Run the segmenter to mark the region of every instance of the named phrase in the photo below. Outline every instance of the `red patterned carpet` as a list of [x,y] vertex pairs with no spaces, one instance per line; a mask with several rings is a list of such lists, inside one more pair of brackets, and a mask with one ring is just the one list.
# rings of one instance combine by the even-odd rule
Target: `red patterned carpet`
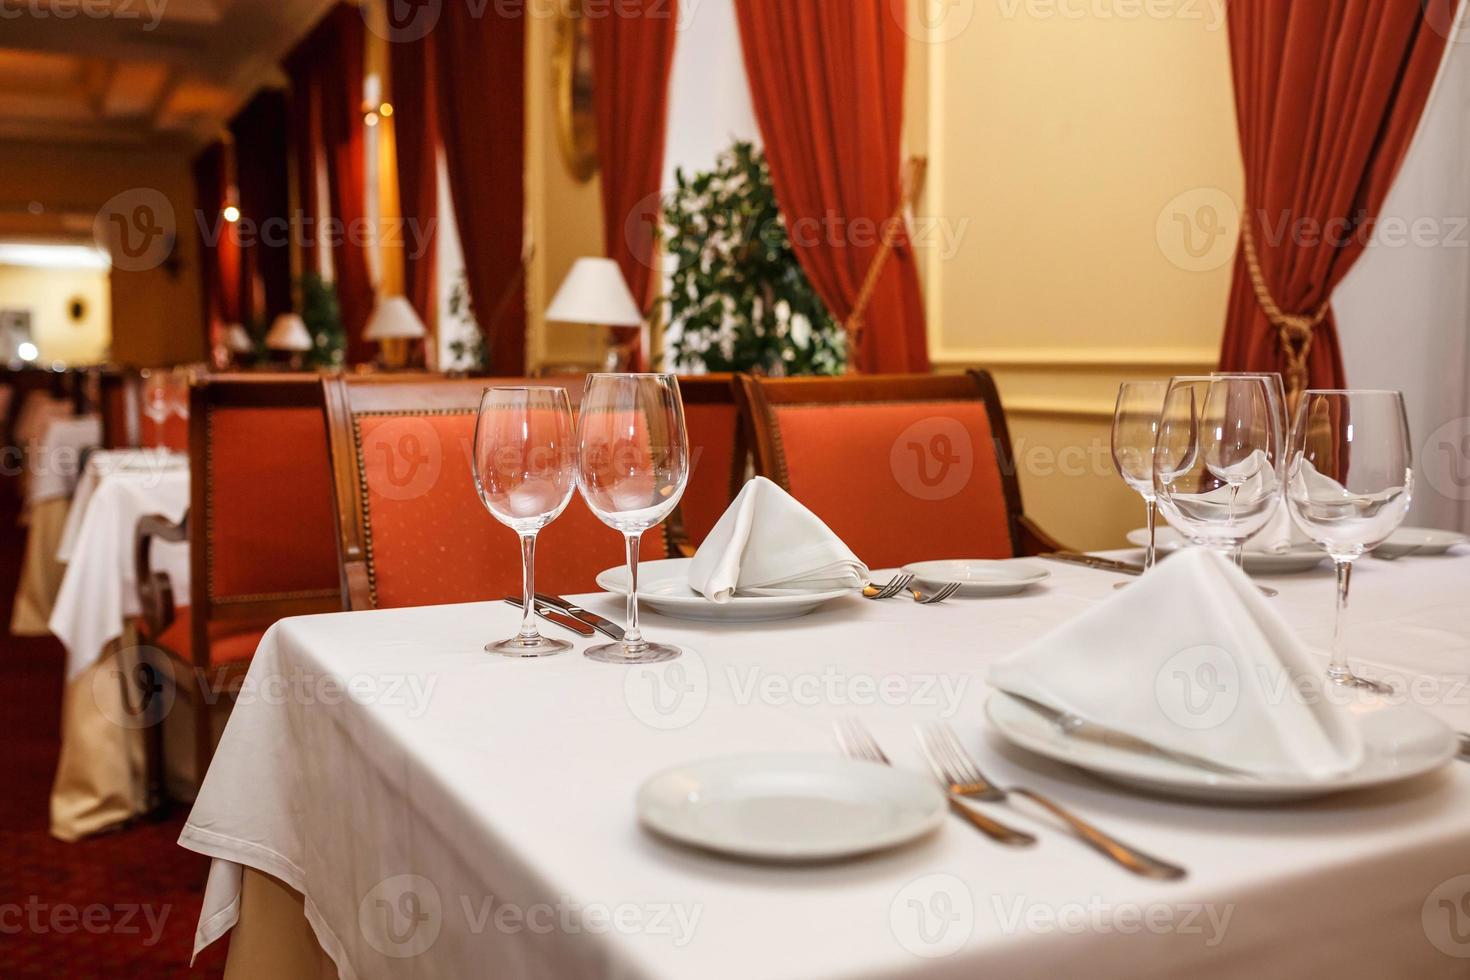
[[[223,976],[225,942],[207,951],[192,970],[188,964],[208,860],[177,847],[176,840],[185,814],[181,811],[164,823],[137,825],[71,845],[55,841],[47,832],[48,793],[57,757],[63,649],[54,639],[19,639],[7,633],[0,654],[0,751],[4,790],[0,790],[0,977],[90,978],[95,977],[159,978]],[[10,480],[0,482],[0,613],[7,628],[25,536],[15,528],[16,496]]]

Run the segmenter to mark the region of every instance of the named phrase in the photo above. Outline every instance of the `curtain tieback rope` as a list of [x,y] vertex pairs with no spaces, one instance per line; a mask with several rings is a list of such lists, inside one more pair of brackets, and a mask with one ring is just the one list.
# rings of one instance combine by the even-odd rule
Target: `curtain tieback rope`
[[1287,360],[1286,383],[1289,401],[1294,401],[1296,394],[1306,389],[1309,376],[1308,363],[1313,344],[1315,328],[1325,320],[1331,308],[1330,299],[1324,300],[1313,314],[1293,314],[1283,311],[1272,295],[1266,282],[1256,245],[1250,208],[1246,207],[1242,224],[1242,242],[1250,279],[1258,304],[1270,323],[1277,329],[1280,347]]
[[906,213],[921,192],[928,164],[927,157],[915,156],[906,161],[901,178],[901,190],[899,203],[889,221],[885,223],[879,249],[870,264],[852,311],[844,325],[848,347],[848,369],[851,374],[855,372],[864,332],[866,312],[888,261],[897,244],[897,229],[903,225]]

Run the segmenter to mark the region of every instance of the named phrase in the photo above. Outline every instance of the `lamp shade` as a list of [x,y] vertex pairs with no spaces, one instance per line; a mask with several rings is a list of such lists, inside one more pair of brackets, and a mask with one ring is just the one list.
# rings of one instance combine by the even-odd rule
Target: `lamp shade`
[[644,319],[618,265],[614,260],[602,258],[581,258],[574,264],[546,312],[546,320],[554,322],[624,327],[640,326]]
[[254,350],[255,345],[253,340],[242,324],[233,323],[226,326],[223,338],[223,342],[228,350],[237,354],[247,354]]
[[409,301],[404,296],[391,296],[383,299],[377,304],[367,324],[364,337],[376,341],[391,339],[422,339],[427,333],[425,325]]
[[266,347],[279,351],[302,352],[311,350],[315,344],[301,316],[295,313],[283,313],[276,318],[266,338]]

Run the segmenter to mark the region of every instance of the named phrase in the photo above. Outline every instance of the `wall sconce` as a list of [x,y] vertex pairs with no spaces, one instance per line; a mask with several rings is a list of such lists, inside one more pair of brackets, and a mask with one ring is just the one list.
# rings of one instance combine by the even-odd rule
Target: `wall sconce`
[[393,114],[394,109],[391,103],[384,102],[375,106],[367,105],[364,110],[364,124],[369,127],[375,127],[381,119],[390,118]]

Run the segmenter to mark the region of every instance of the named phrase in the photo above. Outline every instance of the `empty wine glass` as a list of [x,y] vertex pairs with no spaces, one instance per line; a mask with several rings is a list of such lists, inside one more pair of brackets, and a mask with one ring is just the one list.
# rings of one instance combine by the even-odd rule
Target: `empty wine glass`
[[1160,416],[1169,385],[1167,381],[1129,381],[1120,385],[1113,422],[1111,443],[1113,460],[1125,483],[1142,497],[1146,504],[1148,539],[1145,563],[1145,571],[1154,568],[1156,558],[1155,544],[1157,509],[1153,477],[1153,458],[1157,440]]
[[1280,502],[1281,466],[1285,436],[1271,382],[1265,377],[1178,377],[1171,381],[1161,414],[1153,462],[1156,499],[1172,526],[1194,541],[1235,559],[1244,542],[1266,525]]
[[1403,523],[1410,505],[1413,487],[1412,457],[1407,418],[1401,393],[1393,391],[1337,390],[1309,390],[1303,394],[1296,412],[1288,461],[1286,495],[1290,512],[1299,527],[1333,559],[1337,574],[1337,594],[1332,659],[1327,674],[1335,683],[1391,693],[1392,687],[1356,676],[1348,667],[1344,626],[1353,562],[1388,538]]
[[646,642],[640,630],[638,604],[638,559],[641,534],[665,520],[679,503],[688,480],[689,460],[682,399],[675,376],[656,374],[594,374],[588,378],[580,408],[578,428],[579,452],[578,485],[584,498],[596,517],[625,536],[629,577],[626,637],[620,642],[589,648],[585,656],[603,662],[629,664],[656,663],[682,655],[677,647]]
[[143,378],[142,403],[142,414],[153,424],[148,437],[142,440],[148,447],[161,447],[166,445],[165,424],[174,411],[175,400],[170,391],[169,373],[161,369],[147,371]]
[[537,533],[563,513],[575,489],[576,455],[574,427],[567,392],[560,388],[521,387],[517,388],[488,388],[483,394],[476,426],[473,451],[473,470],[478,496],[495,519],[514,530],[521,540],[523,621],[517,637],[487,645],[486,651],[515,657],[543,657],[571,650],[571,644],[540,635],[535,605],[534,555]]

